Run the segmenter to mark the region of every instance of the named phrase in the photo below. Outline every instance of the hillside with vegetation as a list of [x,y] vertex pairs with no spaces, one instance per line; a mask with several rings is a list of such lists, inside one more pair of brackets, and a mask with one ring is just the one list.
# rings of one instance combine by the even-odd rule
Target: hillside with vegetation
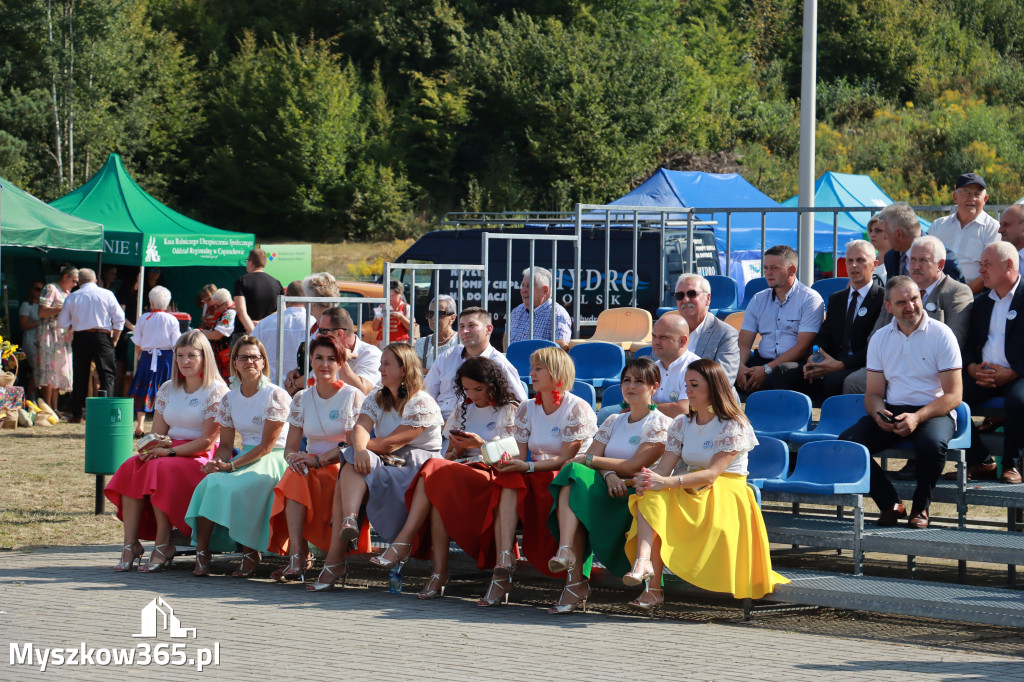
[[[180,211],[219,227],[313,241],[384,240],[411,236],[450,210],[569,209],[574,202],[602,203],[621,195],[660,167],[738,172],[776,200],[796,193],[802,5],[798,0],[599,0],[588,3],[560,0],[324,0],[284,3],[261,0],[0,0],[0,175],[49,201],[82,184],[115,151],[139,183]],[[988,178],[992,202],[1013,202],[1024,193],[1024,5],[1015,0],[819,0],[817,170],[869,174],[895,198],[918,203],[948,203],[954,178],[971,169]]]

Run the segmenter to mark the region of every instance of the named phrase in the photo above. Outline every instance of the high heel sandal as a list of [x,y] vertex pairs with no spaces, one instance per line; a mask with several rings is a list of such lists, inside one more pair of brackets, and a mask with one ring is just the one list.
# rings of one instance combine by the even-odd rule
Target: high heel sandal
[[[591,591],[589,586],[589,582],[582,581],[574,583],[567,583],[563,590],[563,596],[566,591],[575,598],[575,601],[565,604],[559,603],[547,611],[552,614],[564,614],[571,613],[579,607],[585,614],[587,609],[587,602]],[[586,585],[586,592],[582,595],[578,594],[573,588],[581,585]],[[562,596],[558,601],[561,602]]]
[[[516,568],[516,560],[514,554],[508,550],[498,553],[496,564],[493,570],[493,575],[498,578],[508,578],[510,579]],[[508,554],[509,562],[505,563],[502,559]]]
[[[255,569],[261,564],[261,555],[259,551],[244,552],[238,569],[232,572],[232,577],[243,578],[247,578],[254,575]],[[251,563],[250,568],[245,569],[247,561]]]
[[[122,552],[121,561],[115,565],[114,570],[118,572],[127,572],[131,570],[136,562],[141,566],[142,560],[142,555],[144,551],[142,544],[137,541],[124,546]],[[126,562],[124,559],[124,552],[130,552],[131,556]],[[135,547],[138,547],[137,552]]]
[[291,554],[287,567],[273,571],[270,577],[280,582],[299,580],[304,581],[304,572],[312,566],[312,554],[307,554],[303,562],[303,556],[299,554]]
[[[211,560],[209,551],[202,551],[196,550],[196,557],[195,566],[193,571],[193,575],[199,577],[204,577],[209,576],[209,568]],[[205,557],[205,561],[201,560]]]
[[358,538],[360,532],[357,515],[350,515],[344,517],[340,531],[340,538],[343,543],[350,543]]
[[[154,546],[153,553],[160,555],[163,560],[158,562],[150,561],[143,565],[139,566],[138,571],[144,573],[153,573],[162,571],[170,566],[177,553],[175,543],[167,543]],[[161,548],[170,547],[171,552],[168,556]]]
[[[646,581],[649,581],[653,576],[653,566],[649,557],[638,557],[634,563],[632,570],[623,576],[623,583],[628,586],[637,586]],[[648,571],[641,571],[642,562],[647,562]]]
[[[423,591],[419,592],[417,596],[420,599],[432,599],[444,596],[445,589],[450,576],[445,575],[442,581],[442,576],[436,573],[432,573],[428,582],[425,586]],[[431,586],[436,584],[435,589],[427,589]]]
[[[571,546],[560,546],[555,556],[549,559],[548,566],[550,571],[554,573],[565,571],[572,573],[576,564],[576,557]],[[562,558],[563,551],[569,556]]]
[[[649,582],[646,581],[644,591],[635,600],[628,602],[628,606],[647,614],[653,618],[664,606],[664,597],[663,588],[651,588]],[[655,592],[662,593],[662,601],[658,602],[654,602],[644,601],[644,596]]]
[[[348,572],[347,563],[343,561],[332,565],[325,565],[315,581],[306,585],[307,591],[323,591],[335,588],[335,584],[339,579],[341,582],[341,588],[345,587]],[[320,578],[323,576],[324,572],[330,573],[331,578],[330,582],[322,582]],[[333,570],[339,566],[346,566],[345,571],[339,574]]]
[[[386,569],[390,569],[398,565],[404,564],[408,559],[411,553],[411,543],[392,543],[381,555],[370,558],[369,563]],[[403,558],[396,547],[406,547],[408,550]],[[387,552],[393,552],[395,556],[395,560],[386,559]]]
[[[507,605],[512,584],[511,575],[501,577],[492,577],[487,593],[477,602],[477,606],[482,607],[492,607],[504,604]],[[491,597],[491,594],[495,587],[504,588],[497,597]]]

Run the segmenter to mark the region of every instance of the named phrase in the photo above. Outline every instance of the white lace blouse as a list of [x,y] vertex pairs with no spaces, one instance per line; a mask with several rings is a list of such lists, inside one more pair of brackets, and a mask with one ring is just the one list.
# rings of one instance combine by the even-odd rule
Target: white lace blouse
[[219,380],[206,387],[202,387],[192,393],[186,392],[184,386],[176,388],[170,380],[163,383],[157,391],[154,407],[155,411],[160,414],[169,427],[167,435],[173,440],[191,441],[197,439],[202,435],[205,421],[212,417],[216,417],[221,400],[228,391],[228,386]]
[[738,451],[737,455],[726,468],[724,472],[747,475],[747,452],[759,444],[750,425],[739,420],[731,419],[723,422],[716,416],[708,424],[701,426],[684,414],[675,418],[668,432],[665,454],[675,454],[681,457],[672,474],[676,475],[707,468],[715,454],[722,452]]
[[562,443],[583,441],[579,452],[583,453],[588,449],[597,430],[596,415],[587,402],[571,393],[563,397],[561,405],[550,415],[545,414],[542,405],[537,405],[534,400],[525,401],[520,407],[515,419],[514,437],[518,442],[527,444],[534,462],[560,457]]
[[289,425],[300,428],[307,441],[305,451],[312,455],[321,455],[333,449],[341,442],[345,440],[345,434],[354,427],[365,397],[361,390],[346,384],[331,398],[326,400],[319,397],[314,386],[300,391],[292,399],[288,421]]
[[[478,435],[485,441],[490,441],[513,434],[515,418],[518,406],[514,403],[499,407],[491,406],[479,409],[475,404],[471,403],[464,407],[458,406],[453,411],[444,427],[442,434],[446,437],[450,437],[451,429],[460,430]],[[470,448],[462,452],[461,457],[473,457],[482,455],[480,448]]]
[[240,389],[230,390],[222,399],[218,411],[217,420],[223,427],[235,429],[241,436],[243,446],[256,446],[263,440],[264,421],[277,421],[285,424],[272,449],[283,449],[286,441],[288,429],[287,421],[291,399],[285,390],[268,382],[251,397],[247,398],[243,396]]
[[401,425],[424,429],[418,436],[408,443],[409,446],[432,452],[440,452],[441,444],[441,428],[444,424],[439,407],[434,399],[429,394],[422,390],[410,397],[400,416],[394,409],[384,410],[378,405],[377,396],[382,389],[378,388],[364,400],[360,414],[369,416],[374,424],[374,435],[378,438],[385,438]]
[[658,410],[650,412],[636,423],[629,423],[629,413],[613,414],[606,419],[594,437],[594,441],[605,443],[604,457],[627,460],[631,459],[641,445],[645,443],[666,443],[668,431],[673,419]]

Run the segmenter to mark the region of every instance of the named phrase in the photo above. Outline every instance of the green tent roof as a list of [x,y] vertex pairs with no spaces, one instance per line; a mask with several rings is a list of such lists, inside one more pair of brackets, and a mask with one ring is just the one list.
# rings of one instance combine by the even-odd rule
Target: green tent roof
[[56,248],[98,252],[103,248],[103,225],[69,215],[47,204],[0,177],[0,245],[52,249]]
[[77,217],[102,222],[104,229],[103,262],[151,267],[209,265],[231,266],[243,265],[254,244],[254,235],[217,229],[191,219],[167,207],[145,192],[126,172],[119,155],[111,153],[106,163],[88,182],[72,192],[52,202],[52,206]]

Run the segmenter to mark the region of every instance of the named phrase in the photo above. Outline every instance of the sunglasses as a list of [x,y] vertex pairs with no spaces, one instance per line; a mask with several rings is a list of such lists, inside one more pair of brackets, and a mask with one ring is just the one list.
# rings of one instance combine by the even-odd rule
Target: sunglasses
[[329,328],[319,327],[317,331],[318,335],[324,334],[325,335],[335,331],[349,332],[350,330],[346,328]]
[[677,301],[682,301],[687,298],[692,299],[696,299],[702,292],[694,290],[689,290],[687,291],[678,291],[674,293],[674,296]]

